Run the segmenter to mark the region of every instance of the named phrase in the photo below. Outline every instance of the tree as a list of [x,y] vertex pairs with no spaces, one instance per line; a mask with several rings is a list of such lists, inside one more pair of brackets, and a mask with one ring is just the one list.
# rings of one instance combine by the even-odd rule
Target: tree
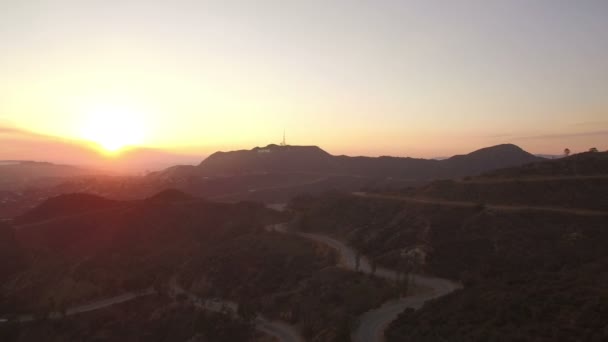
[[237,315],[247,322],[249,322],[255,319],[257,315],[255,306],[249,303],[243,302],[237,306]]
[[598,152],[598,149],[595,147],[593,147],[589,149],[589,152],[596,153],[594,152]]
[[165,292],[164,284],[161,278],[157,276],[153,282],[152,287],[156,293],[159,296],[166,293]]
[[402,274],[400,278],[399,285],[400,292],[402,297],[406,297],[408,295],[409,291],[409,272],[404,270],[400,272]]
[[374,258],[372,258],[370,259],[371,275],[374,276],[377,268],[377,265]]
[[569,156],[571,152],[569,148],[565,148],[564,151],[564,156],[567,157]]
[[58,317],[63,318],[67,317],[67,313],[68,311],[66,303],[62,300],[59,300],[56,306]]

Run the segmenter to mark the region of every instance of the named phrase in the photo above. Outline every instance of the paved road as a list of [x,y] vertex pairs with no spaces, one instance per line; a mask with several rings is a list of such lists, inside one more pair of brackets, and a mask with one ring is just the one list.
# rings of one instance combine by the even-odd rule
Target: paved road
[[199,297],[192,293],[187,291],[180,286],[177,282],[176,276],[173,276],[169,283],[171,290],[170,296],[174,298],[178,295],[185,295],[191,303],[200,308],[209,312],[224,313],[230,314],[232,316],[237,317],[238,307],[237,303],[225,300],[215,299],[207,299]]
[[256,329],[262,332],[274,337],[280,341],[287,342],[305,342],[304,338],[294,329],[294,327],[286,323],[278,321],[271,321],[266,318],[262,316],[258,316],[255,321],[256,325]]
[[[151,295],[156,293],[151,287],[142,291],[125,293],[121,295],[91,302],[86,304],[69,308],[66,312],[66,316],[70,316],[82,313],[98,310],[129,301],[145,296]],[[283,342],[303,342],[304,340],[295,328],[283,322],[277,321],[272,321],[260,315],[255,320],[257,329],[265,333],[274,337]],[[204,300],[184,290],[178,286],[174,277],[170,284],[174,295],[183,294],[187,296],[197,307],[210,312],[227,313],[236,316],[238,308],[238,303],[222,300],[213,300],[215,299]],[[30,322],[35,319],[34,315],[23,315],[18,317],[17,321],[21,323]],[[57,312],[50,314],[49,319],[60,319],[64,316]],[[0,323],[7,323],[7,320],[0,319]]]
[[281,212],[285,211],[286,207],[287,207],[287,203],[274,203],[272,204],[267,204],[266,207],[273,210]]
[[[238,317],[238,303],[225,300],[200,298],[194,294],[187,291],[180,286],[177,282],[176,277],[173,277],[170,282],[170,285],[173,295],[183,294],[187,296],[189,300],[202,309],[213,312],[220,312],[229,314],[234,317]],[[272,321],[261,315],[259,313],[255,320],[256,329],[262,332],[274,337],[282,342],[302,342],[305,340],[294,327],[284,322],[278,321]]]
[[389,324],[396,319],[406,308],[419,309],[429,300],[443,296],[462,287],[461,285],[442,278],[436,278],[419,275],[413,275],[413,282],[418,286],[430,289],[430,292],[415,294],[407,297],[395,299],[385,303],[379,308],[367,312],[359,318],[359,324],[357,328],[352,334],[352,342],[384,341],[384,333]]
[[68,316],[86,312],[88,312],[108,307],[112,305],[123,303],[138,298],[145,296],[151,295],[156,293],[153,288],[149,288],[143,291],[126,293],[115,297],[90,303],[84,305],[71,308],[66,311]]
[[[113,297],[103,299],[87,303],[87,304],[77,306],[67,309],[66,316],[70,316],[78,314],[102,309],[114,305],[130,301],[137,298],[154,294],[156,293],[151,287],[142,291],[136,292],[130,292]],[[30,322],[34,320],[34,315],[22,315],[17,318],[17,322]],[[58,312],[54,312],[49,315],[49,319],[59,319],[64,316]]]
[[[593,210],[572,208],[537,206],[507,205],[502,205],[484,204],[485,207],[491,209],[499,211],[540,211],[587,216],[608,216],[608,211]],[[423,204],[432,204],[455,207],[474,207],[479,206],[479,203],[463,201],[454,201],[438,199],[428,198],[409,197],[405,196],[367,193],[361,192],[355,192],[351,194],[360,197],[400,201],[405,202]]]
[[[384,332],[390,322],[394,321],[406,308],[418,309],[428,300],[442,296],[462,287],[461,285],[446,279],[415,274],[410,276],[412,280],[417,286],[429,289],[428,292],[413,295],[403,298],[394,299],[383,304],[380,308],[369,311],[360,317],[358,326],[351,336],[353,342],[384,341]],[[318,233],[306,233],[288,230],[285,224],[268,226],[268,230],[297,235],[326,245],[336,250],[340,258],[339,265],[355,272],[357,252],[339,240]],[[398,278],[398,273],[392,270],[384,268],[378,268],[374,275],[395,282]],[[371,264],[366,257],[360,256],[359,271],[368,274],[372,273]]]
[[[86,304],[69,308],[66,312],[66,316],[70,316],[82,313],[98,310],[129,301],[145,296],[151,295],[156,293],[151,287],[142,291],[125,293],[121,295],[91,302]],[[303,342],[304,340],[295,328],[283,322],[277,321],[272,321],[260,315],[255,320],[257,329],[276,338],[280,341],[285,342]],[[183,294],[187,296],[197,307],[210,312],[226,313],[237,316],[238,304],[230,301],[210,299],[204,300],[184,290],[178,286],[174,277],[170,284],[174,295]],[[22,323],[34,321],[34,315],[23,315],[18,317],[17,321]],[[60,319],[64,316],[57,312],[50,314],[49,319]],[[6,323],[6,320],[0,318],[0,323]]]

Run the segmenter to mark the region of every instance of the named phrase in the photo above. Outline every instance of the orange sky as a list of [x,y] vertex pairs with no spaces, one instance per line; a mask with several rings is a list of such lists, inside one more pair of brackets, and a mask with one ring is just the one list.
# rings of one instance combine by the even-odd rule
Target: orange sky
[[[279,142],[285,128],[289,144],[319,145],[333,154],[432,157],[466,153],[485,146],[509,142],[535,153],[559,154],[565,146],[576,152],[593,147],[608,149],[608,35],[608,3],[599,1],[555,3],[547,0],[534,2],[470,1],[459,3],[436,1],[359,1],[255,2],[131,1],[26,0],[0,3],[0,38],[3,43],[0,65],[0,159],[25,159],[44,158],[86,160],[77,153],[64,150],[39,156],[40,149],[23,137],[31,133],[77,142],[90,141],[107,153],[127,145],[202,156],[214,151],[247,148]],[[21,130],[24,135],[17,139],[6,128]]]

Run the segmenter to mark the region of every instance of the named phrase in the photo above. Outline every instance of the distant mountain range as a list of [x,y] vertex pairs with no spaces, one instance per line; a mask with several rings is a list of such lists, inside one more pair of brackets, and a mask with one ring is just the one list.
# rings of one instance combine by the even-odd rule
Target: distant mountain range
[[65,178],[85,175],[98,174],[101,172],[95,170],[83,168],[75,166],[55,164],[46,162],[24,161],[14,161],[16,160],[4,161],[0,161],[0,190],[16,189],[26,185],[38,184],[38,185],[55,183],[58,178]]
[[506,144],[481,149],[465,155],[458,155],[442,160],[390,157],[364,157],[334,156],[316,146],[282,146],[274,145],[230,152],[216,152],[197,165],[179,165],[141,177],[103,176],[103,172],[70,166],[30,162],[6,162],[0,165],[0,217],[14,217],[49,197],[67,193],[82,192],[104,196],[114,199],[135,199],[144,198],[166,189],[176,189],[194,195],[218,201],[233,202],[247,200],[268,203],[285,203],[295,196],[333,191],[350,191],[392,189],[401,189],[421,185],[433,180],[473,176],[496,169],[518,166],[544,160],[529,153],[514,145]]
[[[120,158],[114,158],[110,156],[105,156],[89,142],[80,140],[68,140],[36,133],[16,128],[0,125],[0,146],[11,146],[6,149],[0,149],[0,158],[11,161],[25,159],[42,161],[52,161],[59,164],[84,165],[88,167],[106,171],[126,173],[141,172],[145,170],[158,170],[179,163],[190,163],[198,160],[192,156],[173,153],[153,148],[127,148],[120,152]],[[4,165],[0,160],[0,166]]]
[[[455,156],[441,160],[397,157],[366,157],[334,156],[316,146],[285,146],[271,145],[245,150],[214,153],[197,165],[177,165],[151,174],[151,178],[158,177],[163,179],[206,178],[229,177],[274,174],[293,174],[360,177],[373,178],[392,178],[404,180],[428,180],[440,178],[451,178],[477,174],[495,169],[522,165],[544,159],[529,153],[514,145],[504,144],[478,150],[468,154]],[[29,183],[45,180],[87,175],[99,175],[108,173],[97,169],[43,162],[9,160],[0,162],[0,189],[14,188]]]
[[384,178],[388,177],[411,180],[426,180],[440,178],[450,178],[477,174],[494,169],[515,166],[543,160],[542,158],[535,156],[512,144],[504,144],[478,150],[465,155],[458,155],[442,160],[393,157],[364,157],[334,156],[316,146],[286,146],[270,145],[249,150],[242,150],[230,152],[216,152],[196,166],[175,166],[153,175],[165,178],[202,177],[220,177],[275,173],[299,173],[333,175]]

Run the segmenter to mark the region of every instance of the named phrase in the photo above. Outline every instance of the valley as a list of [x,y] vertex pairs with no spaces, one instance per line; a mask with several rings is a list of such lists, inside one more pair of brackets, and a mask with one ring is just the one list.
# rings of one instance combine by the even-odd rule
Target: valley
[[[451,335],[477,339],[482,337],[463,330],[482,306],[487,315],[498,315],[477,303],[477,296],[496,296],[496,307],[521,304],[522,298],[510,296],[506,289],[514,284],[545,280],[548,294],[555,290],[549,285],[591,279],[586,269],[594,269],[594,278],[603,276],[603,246],[608,209],[601,200],[606,176],[597,166],[586,173],[575,175],[553,171],[553,176],[519,175],[516,167],[460,179],[436,180],[413,188],[410,184],[360,188],[327,186],[328,176],[305,177],[275,185],[268,183],[247,194],[299,189],[287,204],[266,205],[258,202],[231,202],[242,195],[233,191],[207,200],[179,190],[165,190],[146,198],[107,199],[94,194],[66,194],[53,197],[4,223],[3,233],[9,241],[5,257],[15,261],[4,268],[0,290],[0,316],[10,341],[30,341],[20,330],[22,324],[34,336],[39,329],[54,329],[45,322],[56,322],[65,333],[74,334],[88,318],[144,302],[164,303],[156,308],[177,314],[185,309],[207,317],[224,317],[225,323],[241,327],[234,331],[247,340],[310,341],[367,341],[436,340]],[[445,316],[441,329],[425,330],[429,317],[448,315],[464,302],[472,307],[456,326],[450,323],[454,316]],[[216,323],[214,327],[202,325],[192,331],[193,336],[216,336],[217,340],[231,341],[233,335],[213,330],[224,325]],[[555,193],[548,202],[543,200],[544,189],[565,185],[571,190]],[[604,153],[575,156],[579,165],[589,164],[588,158],[603,160]],[[599,290],[586,284],[580,298],[590,298]],[[559,160],[538,162],[533,170],[544,170],[547,164],[568,164]],[[505,327],[500,330],[505,337],[516,333]],[[305,187],[319,187],[319,191],[303,192]],[[223,204],[212,201],[231,198]],[[542,333],[551,337],[556,331]]]
[[0,1],[0,342],[608,342],[608,0],[566,1],[398,0],[349,1],[41,0]]

